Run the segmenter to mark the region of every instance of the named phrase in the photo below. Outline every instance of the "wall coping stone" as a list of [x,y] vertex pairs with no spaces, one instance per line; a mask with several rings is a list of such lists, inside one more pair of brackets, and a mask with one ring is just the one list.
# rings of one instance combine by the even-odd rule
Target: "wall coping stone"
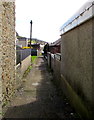
[[56,53],[55,55],[55,59],[59,61],[61,61],[61,54],[60,53]]
[[94,17],[94,0],[90,0],[86,2],[78,11],[79,12],[75,12],[77,13],[71,17],[68,21],[63,24],[60,30],[61,34],[61,35],[76,27],[90,19]]

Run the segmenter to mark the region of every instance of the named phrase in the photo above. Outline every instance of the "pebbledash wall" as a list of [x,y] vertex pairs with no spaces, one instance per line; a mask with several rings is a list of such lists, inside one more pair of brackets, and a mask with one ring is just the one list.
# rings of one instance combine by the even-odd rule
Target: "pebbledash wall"
[[75,108],[82,116],[85,119],[94,119],[94,77],[94,36],[93,37],[94,31],[94,27],[93,29],[94,23],[94,5],[93,1],[85,4],[84,7],[83,7],[67,22],[62,26],[61,33],[62,31],[61,37],[62,41],[61,58],[61,82],[63,91],[67,96],[71,103]]
[[[15,52],[16,54],[15,49],[16,51],[15,46],[15,1],[13,0],[1,0],[0,3],[0,86],[2,90],[2,92],[0,91],[2,95],[2,104],[3,106],[6,105],[7,101],[9,101],[14,93],[15,89],[15,62],[16,64],[15,59]],[[1,84],[2,82],[2,86]]]

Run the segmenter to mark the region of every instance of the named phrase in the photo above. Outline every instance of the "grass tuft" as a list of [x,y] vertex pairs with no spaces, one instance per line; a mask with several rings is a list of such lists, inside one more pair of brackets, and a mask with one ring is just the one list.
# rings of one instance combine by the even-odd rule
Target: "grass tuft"
[[31,56],[31,61],[32,65],[30,65],[24,73],[23,77],[26,77],[32,68],[32,66],[35,62],[35,61],[37,58],[37,56]]

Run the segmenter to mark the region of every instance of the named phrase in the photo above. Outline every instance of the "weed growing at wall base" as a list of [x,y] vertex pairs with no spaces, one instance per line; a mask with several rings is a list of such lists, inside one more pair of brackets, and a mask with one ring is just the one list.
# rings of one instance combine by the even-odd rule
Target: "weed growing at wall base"
[[27,75],[30,71],[32,68],[31,64],[24,73],[23,76],[23,78],[27,76]]
[[26,77],[32,68],[32,66],[35,62],[35,61],[37,58],[37,56],[31,56],[31,61],[32,65],[30,65],[24,73],[23,77]]

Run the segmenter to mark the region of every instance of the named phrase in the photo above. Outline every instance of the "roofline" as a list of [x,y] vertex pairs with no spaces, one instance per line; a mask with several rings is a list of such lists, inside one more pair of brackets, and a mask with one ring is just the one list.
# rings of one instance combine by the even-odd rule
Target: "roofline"
[[94,13],[92,9],[94,9],[94,0],[89,1],[91,2],[86,2],[75,15],[74,15],[65,23],[63,25],[60,30],[61,34],[61,35],[76,27],[81,24],[94,17]]

